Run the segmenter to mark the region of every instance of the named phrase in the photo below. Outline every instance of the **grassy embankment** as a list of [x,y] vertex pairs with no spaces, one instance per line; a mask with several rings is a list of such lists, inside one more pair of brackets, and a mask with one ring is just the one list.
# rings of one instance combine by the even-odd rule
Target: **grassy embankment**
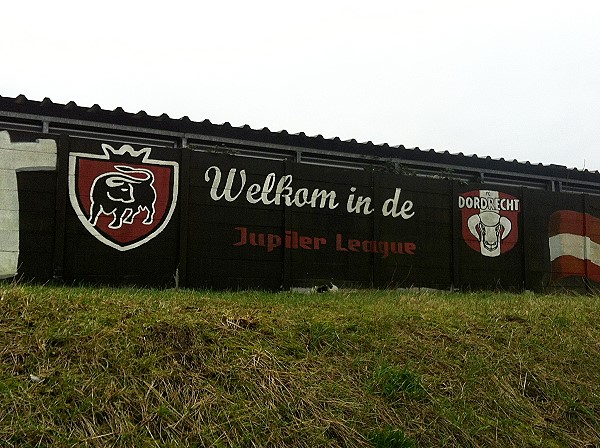
[[401,447],[473,446],[490,447],[561,446],[582,447],[600,446],[600,301],[597,297],[360,291],[318,295],[171,291],[14,286],[0,284],[0,446],[137,446],[265,446],[356,446]]

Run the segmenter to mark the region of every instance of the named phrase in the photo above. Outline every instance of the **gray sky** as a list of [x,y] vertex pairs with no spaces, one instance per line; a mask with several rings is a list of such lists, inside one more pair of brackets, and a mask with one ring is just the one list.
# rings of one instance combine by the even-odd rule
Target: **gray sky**
[[493,2],[485,0],[355,1],[210,1],[101,1],[9,2],[3,6],[0,46],[3,56],[0,74],[0,96],[24,95],[35,101],[48,97],[57,102],[73,101],[84,107],[96,103],[107,110],[120,106],[130,113],[142,110],[154,115],[166,113],[175,119],[187,114],[192,120],[240,125],[343,138],[493,157],[600,170],[600,3],[594,0],[546,1],[529,0]]

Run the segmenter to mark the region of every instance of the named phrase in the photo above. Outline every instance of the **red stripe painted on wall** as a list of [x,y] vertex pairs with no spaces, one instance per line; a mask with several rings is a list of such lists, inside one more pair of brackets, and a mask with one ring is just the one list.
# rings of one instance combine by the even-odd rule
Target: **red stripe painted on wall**
[[572,211],[562,210],[551,214],[549,222],[549,236],[551,236],[562,233],[568,233],[578,235],[585,235],[589,236],[596,235],[598,238],[593,238],[595,241],[600,243],[600,219],[588,214]]

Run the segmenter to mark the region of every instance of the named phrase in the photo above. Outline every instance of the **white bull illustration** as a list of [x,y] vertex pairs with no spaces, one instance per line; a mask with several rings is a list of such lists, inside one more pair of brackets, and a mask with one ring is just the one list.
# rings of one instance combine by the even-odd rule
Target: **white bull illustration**
[[485,256],[492,257],[499,256],[501,252],[500,247],[501,242],[510,234],[512,227],[511,221],[507,218],[494,211],[483,211],[478,214],[473,215],[469,218],[467,223],[470,231],[477,239],[480,243],[481,254]]
[[126,166],[115,166],[116,172],[105,173],[97,177],[93,182],[90,193],[91,203],[89,221],[94,227],[101,213],[114,216],[108,227],[112,229],[118,229],[124,224],[132,224],[134,217],[144,209],[147,213],[142,223],[148,225],[153,222],[155,212],[156,192],[153,185],[154,181],[154,176],[152,172],[145,169]]

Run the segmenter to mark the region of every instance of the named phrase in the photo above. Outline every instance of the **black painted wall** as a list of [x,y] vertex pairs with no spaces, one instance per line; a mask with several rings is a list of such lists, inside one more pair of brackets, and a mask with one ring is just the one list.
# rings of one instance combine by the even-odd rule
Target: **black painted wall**
[[[410,287],[522,290],[574,289],[587,291],[599,282],[589,241],[579,259],[568,254],[580,240],[560,235],[575,232],[582,238],[599,241],[600,197],[480,184],[465,184],[441,178],[435,179],[379,171],[343,169],[182,149],[130,146],[125,142],[107,142],[58,136],[58,161],[56,171],[26,171],[18,173],[20,248],[18,277],[44,281],[55,277],[69,283],[130,284],[147,286],[231,289],[252,288],[275,290],[333,282],[338,286],[387,288]],[[104,208],[94,225],[90,202],[101,203],[98,185],[110,177],[111,188],[118,186],[124,197],[116,200],[120,221],[108,228],[115,214]],[[156,214],[152,217],[140,201],[143,179],[152,170]],[[220,183],[214,180],[218,170],[221,175]],[[229,191],[224,192],[231,172]],[[552,262],[557,253],[563,257]],[[277,195],[278,184],[283,194]]]

